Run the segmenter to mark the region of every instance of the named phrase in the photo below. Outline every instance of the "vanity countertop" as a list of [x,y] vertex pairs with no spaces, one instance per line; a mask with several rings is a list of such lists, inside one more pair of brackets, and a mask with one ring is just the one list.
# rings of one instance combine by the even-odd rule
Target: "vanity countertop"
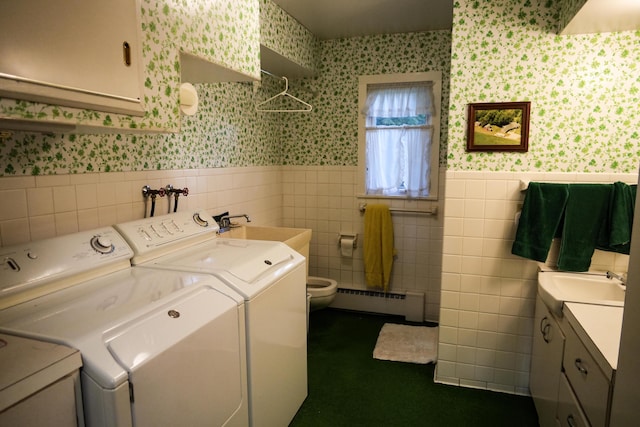
[[617,368],[623,313],[623,307],[618,307],[577,303],[564,303],[563,313],[567,318],[570,324],[596,361],[604,373],[610,378]]

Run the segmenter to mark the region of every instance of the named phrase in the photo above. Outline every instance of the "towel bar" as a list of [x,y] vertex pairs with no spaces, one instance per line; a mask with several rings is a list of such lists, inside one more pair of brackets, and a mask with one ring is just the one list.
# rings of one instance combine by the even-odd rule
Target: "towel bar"
[[[389,211],[393,213],[393,212],[404,213],[411,213],[431,215],[436,215],[437,213],[437,207],[432,207],[431,209],[427,210],[412,209],[394,208],[389,208]],[[361,212],[365,212],[367,204],[362,202],[359,206],[359,211]]]

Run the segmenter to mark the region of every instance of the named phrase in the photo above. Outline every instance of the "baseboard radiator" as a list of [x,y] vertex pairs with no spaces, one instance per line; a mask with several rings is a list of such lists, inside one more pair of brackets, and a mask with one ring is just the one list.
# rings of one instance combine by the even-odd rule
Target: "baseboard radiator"
[[358,311],[374,313],[396,315],[403,315],[407,321],[424,322],[424,293],[408,291],[392,292],[383,293],[385,292],[357,289],[339,288],[334,299],[329,307],[335,308]]

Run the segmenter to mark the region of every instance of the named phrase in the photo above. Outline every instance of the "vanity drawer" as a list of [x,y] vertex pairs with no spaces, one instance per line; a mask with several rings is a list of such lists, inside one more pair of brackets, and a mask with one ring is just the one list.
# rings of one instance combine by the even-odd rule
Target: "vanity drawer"
[[585,415],[582,410],[565,375],[561,374],[560,376],[557,415],[557,420],[560,426],[565,427],[590,427]]
[[594,427],[606,426],[608,422],[608,409],[611,385],[609,380],[598,366],[572,328],[568,328],[563,363],[565,373],[590,423]]

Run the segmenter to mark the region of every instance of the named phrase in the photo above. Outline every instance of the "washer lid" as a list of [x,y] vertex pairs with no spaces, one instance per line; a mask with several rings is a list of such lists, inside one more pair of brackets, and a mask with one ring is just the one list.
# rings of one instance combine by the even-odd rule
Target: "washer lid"
[[224,269],[243,281],[252,284],[267,273],[276,271],[284,264],[294,260],[292,250],[283,243],[266,241],[239,240],[218,240],[215,248],[203,245],[201,246],[207,255],[206,259],[191,256],[188,258],[219,269]]
[[[110,274],[0,311],[0,331],[67,345],[81,351],[85,372],[104,388],[111,389],[128,379],[126,370],[116,362],[107,349],[104,339],[105,335],[144,316],[159,310],[165,312],[174,302],[203,288],[214,290],[217,299],[229,301],[236,305],[243,304],[243,299],[214,277],[200,274],[135,268]],[[214,318],[216,312],[207,312],[202,314]]]
[[281,242],[234,239],[216,239],[202,243],[176,253],[156,259],[145,265],[158,268],[190,271],[215,274],[247,298],[251,298],[273,283],[293,268],[303,263],[305,258]]
[[229,313],[234,314],[236,318],[235,325],[238,326],[238,307],[236,302],[229,298],[221,298],[218,292],[205,286],[196,288],[193,292],[180,298],[174,298],[152,313],[146,313],[122,324],[105,334],[105,342],[111,353],[127,371],[133,371],[148,360],[152,359],[214,320]]

